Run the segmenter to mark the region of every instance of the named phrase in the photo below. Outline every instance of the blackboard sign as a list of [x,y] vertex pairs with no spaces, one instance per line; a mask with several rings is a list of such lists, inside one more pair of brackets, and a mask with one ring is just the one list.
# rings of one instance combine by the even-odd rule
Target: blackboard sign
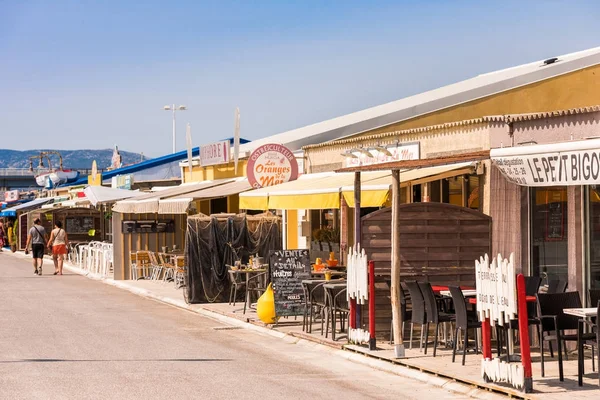
[[81,217],[70,217],[66,218],[65,223],[65,229],[67,233],[72,234],[88,234],[90,230],[94,229],[94,216],[83,216]]
[[551,241],[559,241],[564,240],[564,214],[565,210],[562,202],[554,202],[552,203],[548,203],[547,207],[546,222],[546,240]]
[[275,307],[275,312],[276,316],[283,316],[302,315],[304,311],[305,296],[301,280],[310,279],[311,275],[311,265],[308,250],[281,250],[271,252],[270,261],[271,278],[274,295]]

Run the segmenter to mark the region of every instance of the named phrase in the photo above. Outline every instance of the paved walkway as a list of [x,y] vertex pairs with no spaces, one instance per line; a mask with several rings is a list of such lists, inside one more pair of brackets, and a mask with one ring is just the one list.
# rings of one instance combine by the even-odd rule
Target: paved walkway
[[[346,359],[348,353],[287,337],[282,339],[223,323],[87,279],[74,273],[52,277],[52,267],[48,264],[42,277],[33,275],[30,261],[14,255],[0,253],[0,397],[14,399],[185,399],[190,398],[231,399],[333,398],[356,399],[370,398],[445,399],[462,399],[468,397],[426,383],[381,371]],[[470,391],[482,398],[492,398],[497,396],[458,385],[455,390]]]

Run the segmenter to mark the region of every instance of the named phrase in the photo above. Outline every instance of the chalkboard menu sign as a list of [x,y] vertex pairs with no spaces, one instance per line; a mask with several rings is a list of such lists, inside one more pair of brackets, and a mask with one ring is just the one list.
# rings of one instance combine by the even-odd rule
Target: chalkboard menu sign
[[275,307],[275,312],[276,316],[283,316],[302,315],[304,310],[304,292],[301,280],[310,279],[311,275],[311,265],[308,250],[281,250],[271,252],[270,261],[271,278],[274,295]]
[[94,216],[82,216],[80,217],[70,217],[66,218],[65,223],[65,229],[67,233],[72,234],[85,234],[87,235],[89,231],[94,229]]
[[[560,201],[554,202],[547,202],[546,225],[546,240],[551,241],[559,241],[564,240],[564,203]],[[553,198],[561,199],[560,195],[553,194]]]

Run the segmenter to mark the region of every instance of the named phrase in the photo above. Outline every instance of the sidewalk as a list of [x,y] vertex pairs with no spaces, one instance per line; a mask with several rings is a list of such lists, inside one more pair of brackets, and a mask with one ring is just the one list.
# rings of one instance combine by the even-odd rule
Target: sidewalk
[[[480,375],[480,356],[468,355],[466,365],[462,367],[459,356],[456,363],[451,363],[451,351],[438,346],[438,355],[434,359],[429,352],[426,356],[417,349],[407,350],[407,358],[399,360],[393,357],[392,347],[385,342],[378,342],[378,350],[370,351],[364,346],[348,345],[343,334],[338,342],[323,338],[320,333],[320,323],[314,326],[314,334],[309,334],[302,331],[302,320],[300,316],[296,321],[292,318],[280,321],[276,326],[268,326],[257,319],[254,310],[249,310],[243,315],[243,303],[231,306],[226,303],[206,304],[188,304],[184,302],[182,290],[175,289],[173,284],[146,280],[132,281],[118,281],[99,277],[82,270],[75,266],[65,264],[65,269],[103,282],[139,295],[181,308],[230,325],[263,333],[296,344],[310,346],[318,346],[324,351],[333,352],[339,356],[352,361],[368,365],[373,368],[414,379],[458,393],[477,398],[501,398],[497,392],[517,398],[553,400],[563,400],[573,396],[580,398],[600,398],[600,392],[596,373],[591,373],[590,361],[586,359],[586,374],[583,388],[577,387],[576,366],[577,361],[571,357],[565,364],[565,382],[559,382],[557,361],[548,357],[546,364],[546,378],[541,378],[539,368],[539,353],[533,349],[534,393],[526,395],[510,386],[484,383]],[[16,252],[16,256],[25,256]]]

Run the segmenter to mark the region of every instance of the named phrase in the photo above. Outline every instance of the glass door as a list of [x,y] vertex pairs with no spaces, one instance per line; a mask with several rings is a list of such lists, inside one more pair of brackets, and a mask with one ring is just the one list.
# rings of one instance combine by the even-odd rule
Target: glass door
[[531,253],[532,275],[542,277],[544,285],[549,280],[554,280],[558,279],[568,281],[568,226],[567,191],[565,187],[550,187],[546,188],[531,188]]

